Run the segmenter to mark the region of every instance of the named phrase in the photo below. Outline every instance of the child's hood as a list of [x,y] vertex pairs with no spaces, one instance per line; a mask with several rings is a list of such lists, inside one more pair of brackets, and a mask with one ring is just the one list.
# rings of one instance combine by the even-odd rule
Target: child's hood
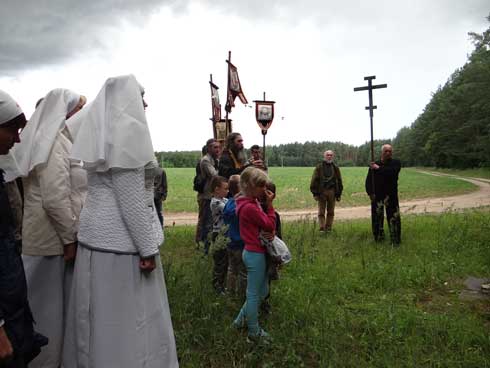
[[239,213],[244,206],[248,204],[253,204],[257,206],[258,206],[258,203],[256,199],[251,197],[245,196],[238,196],[240,197],[236,198],[236,213],[239,214]]

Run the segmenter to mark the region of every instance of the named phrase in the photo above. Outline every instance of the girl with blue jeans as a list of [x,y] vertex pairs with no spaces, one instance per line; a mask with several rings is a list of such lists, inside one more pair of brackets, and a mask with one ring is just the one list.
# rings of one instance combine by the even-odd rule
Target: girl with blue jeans
[[[245,245],[243,253],[243,260],[247,270],[247,283],[246,300],[234,322],[235,327],[241,327],[247,324],[249,337],[255,339],[270,336],[258,324],[258,309],[261,302],[268,295],[268,280],[265,255],[266,251],[259,238],[261,232],[274,233],[276,219],[274,209],[272,205],[274,194],[265,188],[269,178],[265,172],[252,166],[243,171],[240,178],[240,187],[243,195],[236,199],[239,222],[240,235]],[[267,212],[263,211],[259,203],[260,198],[266,198]]]

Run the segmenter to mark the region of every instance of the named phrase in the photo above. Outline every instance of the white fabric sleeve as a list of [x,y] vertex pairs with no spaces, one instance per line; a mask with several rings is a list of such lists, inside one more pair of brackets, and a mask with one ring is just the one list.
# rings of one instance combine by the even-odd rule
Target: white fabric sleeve
[[5,322],[2,318],[0,321],[0,327],[4,327],[3,326]]
[[71,199],[70,197],[71,193],[70,163],[66,149],[61,141],[62,137],[58,136],[54,144],[46,165],[42,165],[36,169],[41,191],[42,203],[43,208],[50,219],[59,237],[64,245],[75,242],[76,240],[76,217],[73,213]]
[[145,180],[144,167],[137,169],[112,169],[112,179],[114,187],[114,191],[124,222],[130,233],[133,242],[141,257],[150,257],[158,254],[158,248],[153,233],[152,222],[149,216],[152,213],[145,201]]

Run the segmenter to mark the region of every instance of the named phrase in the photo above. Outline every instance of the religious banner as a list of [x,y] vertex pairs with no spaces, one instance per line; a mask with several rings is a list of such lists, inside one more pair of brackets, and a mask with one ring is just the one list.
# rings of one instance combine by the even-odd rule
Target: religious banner
[[229,113],[235,105],[234,102],[237,96],[243,104],[247,104],[248,102],[243,92],[236,67],[227,59],[228,67],[228,80],[227,101],[225,106],[225,110]]
[[224,141],[225,140],[227,135],[226,122],[227,121],[223,120],[215,123],[216,131],[216,140],[220,141]]
[[221,108],[218,91],[219,88],[211,81],[210,80],[211,93],[212,113],[213,116],[212,119],[214,123],[219,122],[221,119]]
[[263,133],[267,131],[271,125],[273,121],[274,115],[274,107],[275,101],[254,101],[256,104],[256,118],[257,122]]
[[224,142],[225,141],[227,136],[231,133],[231,127],[232,121],[231,119],[225,120],[227,119],[220,119],[219,121],[215,122],[214,123],[213,128],[214,138],[220,142]]

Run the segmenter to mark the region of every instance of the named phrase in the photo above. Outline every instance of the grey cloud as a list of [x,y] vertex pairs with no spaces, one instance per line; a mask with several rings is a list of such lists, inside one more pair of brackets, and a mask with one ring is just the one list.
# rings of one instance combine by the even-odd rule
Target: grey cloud
[[304,20],[313,20],[320,24],[327,25],[332,22],[347,21],[354,27],[358,24],[363,24],[377,22],[388,22],[400,17],[424,17],[442,22],[452,23],[480,17],[483,21],[490,11],[488,0],[420,0],[404,1],[382,0],[345,0],[341,1],[335,0],[271,0],[267,1],[259,0],[201,0],[210,6],[235,15],[264,20],[271,19],[275,20],[286,19],[293,22],[300,22]]
[[44,65],[66,61],[88,52],[105,51],[108,40],[106,33],[117,28],[122,21],[137,24],[143,24],[149,15],[166,5],[178,13],[186,12],[189,3],[195,1],[217,11],[261,22],[286,22],[292,26],[303,21],[310,21],[324,27],[334,24],[342,23],[349,28],[353,28],[376,24],[383,29],[383,24],[397,23],[402,18],[409,24],[415,25],[423,20],[427,29],[432,21],[449,25],[469,19],[473,20],[480,17],[485,25],[485,17],[489,12],[488,0],[416,0],[408,2],[388,0],[345,0],[341,1],[323,0],[178,0],[76,0],[3,0],[0,6],[0,77]]
[[95,0],[81,1],[51,0],[3,0],[0,6],[0,76],[9,75],[21,70],[56,62],[61,62],[85,51],[103,48],[105,43],[104,34],[106,30],[118,25],[122,20],[138,24],[144,22],[147,17],[164,5],[170,6],[177,10],[185,9],[186,1],[158,0]]

